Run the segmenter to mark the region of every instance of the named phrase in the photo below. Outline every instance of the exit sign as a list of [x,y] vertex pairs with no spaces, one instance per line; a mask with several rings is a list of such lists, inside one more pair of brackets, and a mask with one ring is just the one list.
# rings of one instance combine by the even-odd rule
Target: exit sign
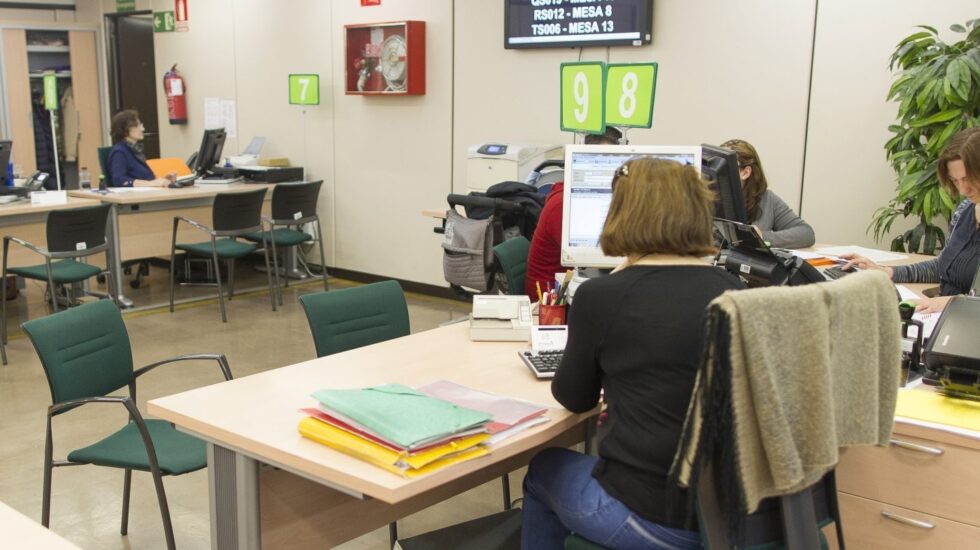
[[176,18],[175,20],[174,12],[170,11],[166,11],[162,12],[153,12],[153,29],[155,33],[171,32],[175,31]]

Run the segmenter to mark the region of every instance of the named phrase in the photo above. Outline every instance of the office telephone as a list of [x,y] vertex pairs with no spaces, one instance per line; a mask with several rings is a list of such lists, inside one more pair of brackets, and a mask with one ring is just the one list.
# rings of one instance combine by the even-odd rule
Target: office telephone
[[41,171],[37,171],[29,177],[23,187],[29,192],[41,190],[45,188],[45,185],[50,175]]
[[49,177],[47,173],[38,171],[27,179],[25,185],[16,187],[12,186],[0,186],[0,196],[12,197],[9,199],[5,199],[5,201],[17,200],[16,197],[26,198],[31,192],[43,190],[45,183]]

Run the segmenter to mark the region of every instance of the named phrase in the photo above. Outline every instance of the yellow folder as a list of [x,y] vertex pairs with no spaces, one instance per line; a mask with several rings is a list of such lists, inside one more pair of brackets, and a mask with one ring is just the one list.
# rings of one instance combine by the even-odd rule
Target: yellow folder
[[302,436],[405,477],[411,478],[440,469],[446,466],[488,454],[490,450],[478,445],[489,438],[489,434],[478,434],[466,437],[435,447],[414,453],[401,452],[395,451],[311,417],[307,417],[299,422],[299,431]]
[[946,396],[936,392],[908,389],[899,392],[895,413],[896,416],[952,426],[980,432],[980,402]]

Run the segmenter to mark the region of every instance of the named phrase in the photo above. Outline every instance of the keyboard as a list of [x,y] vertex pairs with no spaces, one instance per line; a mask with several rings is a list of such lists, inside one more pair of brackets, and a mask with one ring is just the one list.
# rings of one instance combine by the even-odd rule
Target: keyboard
[[835,280],[852,273],[856,272],[856,269],[845,271],[838,267],[832,267],[823,270],[824,276],[829,280]]
[[535,352],[527,350],[519,351],[519,355],[524,363],[534,374],[537,378],[542,379],[553,378],[562,360],[563,350],[547,351]]

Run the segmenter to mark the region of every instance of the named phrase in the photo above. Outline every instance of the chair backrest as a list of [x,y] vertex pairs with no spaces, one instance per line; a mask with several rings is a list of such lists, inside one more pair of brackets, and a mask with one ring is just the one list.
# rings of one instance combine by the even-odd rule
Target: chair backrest
[[74,399],[106,395],[129,384],[133,378],[132,352],[127,331],[119,310],[111,301],[101,300],[26,322],[22,326],[33,344],[46,374],[54,404]]
[[49,211],[46,223],[47,245],[49,252],[78,252],[81,256],[86,251],[106,244],[107,221],[111,204],[101,204],[100,205]]
[[308,319],[316,348],[317,358],[407,335],[410,331],[407,306],[402,289],[396,281],[390,280],[346,289],[326,291],[299,297]]
[[514,295],[524,294],[525,278],[527,266],[527,261],[530,245],[530,241],[521,235],[503,242],[493,248],[493,252],[507,281],[507,294]]
[[316,216],[317,212],[316,208],[320,190],[323,180],[308,182],[278,184],[272,191],[271,218],[277,222],[288,221],[297,221]]
[[212,212],[212,227],[217,232],[231,232],[247,230],[261,226],[261,211],[266,189],[262,187],[253,191],[242,192],[220,193],[215,196]]
[[98,157],[101,173],[104,177],[106,181],[110,181],[111,177],[109,170],[109,155],[112,149],[111,145],[110,147],[99,147],[97,150]]

